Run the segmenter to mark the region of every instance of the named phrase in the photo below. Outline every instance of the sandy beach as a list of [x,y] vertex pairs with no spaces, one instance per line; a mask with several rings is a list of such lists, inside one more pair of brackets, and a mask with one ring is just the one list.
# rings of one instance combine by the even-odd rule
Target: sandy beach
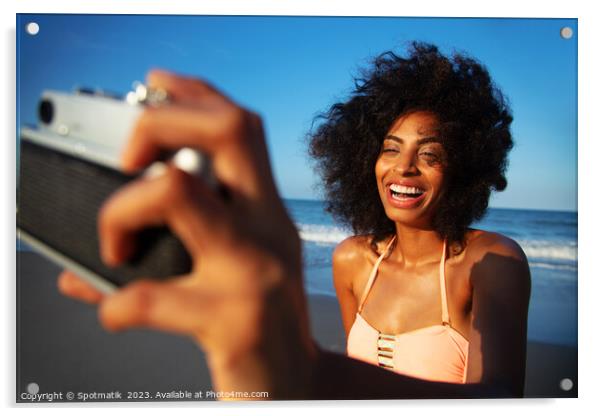
[[[23,400],[19,397],[29,383],[39,384],[39,392],[121,392],[123,401],[128,392],[148,392],[152,395],[183,390],[206,393],[211,391],[210,377],[201,352],[189,339],[147,330],[139,330],[116,334],[108,334],[98,324],[95,307],[64,298],[56,291],[56,277],[61,269],[33,252],[18,252],[17,257],[17,285],[18,289],[17,308],[17,401]],[[577,348],[529,341],[525,397],[577,397]],[[335,297],[313,295],[308,297],[313,335],[322,347],[333,351],[344,352],[345,338]],[[560,380],[570,378],[575,385],[569,392],[560,389]]]

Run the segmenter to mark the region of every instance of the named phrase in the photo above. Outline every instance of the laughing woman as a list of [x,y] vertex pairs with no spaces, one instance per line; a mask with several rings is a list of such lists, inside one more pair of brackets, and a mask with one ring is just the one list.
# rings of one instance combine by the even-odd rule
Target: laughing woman
[[351,227],[356,235],[341,242],[333,255],[333,277],[347,339],[347,355],[410,377],[439,382],[495,385],[515,396],[523,395],[526,355],[527,316],[530,293],[530,274],[526,257],[518,244],[506,236],[472,228],[471,224],[486,212],[491,192],[505,190],[507,155],[513,144],[510,129],[512,117],[504,96],[492,82],[486,69],[472,58],[459,54],[446,58],[435,46],[415,43],[404,58],[388,52],[376,58],[373,68],[359,79],[349,100],[332,106],[311,136],[310,151],[323,178],[328,209],[335,217]]

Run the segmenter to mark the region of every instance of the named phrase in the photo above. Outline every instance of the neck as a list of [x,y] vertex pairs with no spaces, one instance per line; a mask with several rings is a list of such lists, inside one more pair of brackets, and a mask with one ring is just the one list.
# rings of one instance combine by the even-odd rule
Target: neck
[[441,255],[443,241],[434,230],[429,230],[413,228],[396,223],[396,240],[394,249],[392,254],[399,256],[400,260],[407,264],[411,264],[416,265],[420,263],[425,263],[438,260]]

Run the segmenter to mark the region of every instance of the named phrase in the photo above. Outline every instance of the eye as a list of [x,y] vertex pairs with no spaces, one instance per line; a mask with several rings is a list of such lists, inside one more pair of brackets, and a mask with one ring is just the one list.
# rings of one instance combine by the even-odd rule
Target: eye
[[438,155],[434,153],[430,152],[421,152],[420,155],[429,158],[438,158]]
[[426,150],[424,150],[419,152],[419,156],[429,164],[429,165],[441,163],[441,157],[439,153],[437,152]]
[[385,145],[384,143],[381,149],[381,153],[384,154],[386,153],[391,154],[398,153],[399,151],[398,147],[396,145],[387,143]]

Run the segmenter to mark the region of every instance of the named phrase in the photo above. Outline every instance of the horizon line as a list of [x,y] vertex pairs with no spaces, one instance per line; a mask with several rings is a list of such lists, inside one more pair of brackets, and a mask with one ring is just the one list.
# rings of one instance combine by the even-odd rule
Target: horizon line
[[[578,213],[578,209],[570,210],[572,209],[566,209],[544,208],[530,208],[526,207],[522,208],[518,207],[508,207],[494,206],[490,206],[487,209],[517,210],[542,211],[562,212],[567,213]],[[287,200],[291,201],[294,200],[298,201],[317,202],[324,202],[324,199],[319,199],[307,197],[282,197],[283,200]]]

